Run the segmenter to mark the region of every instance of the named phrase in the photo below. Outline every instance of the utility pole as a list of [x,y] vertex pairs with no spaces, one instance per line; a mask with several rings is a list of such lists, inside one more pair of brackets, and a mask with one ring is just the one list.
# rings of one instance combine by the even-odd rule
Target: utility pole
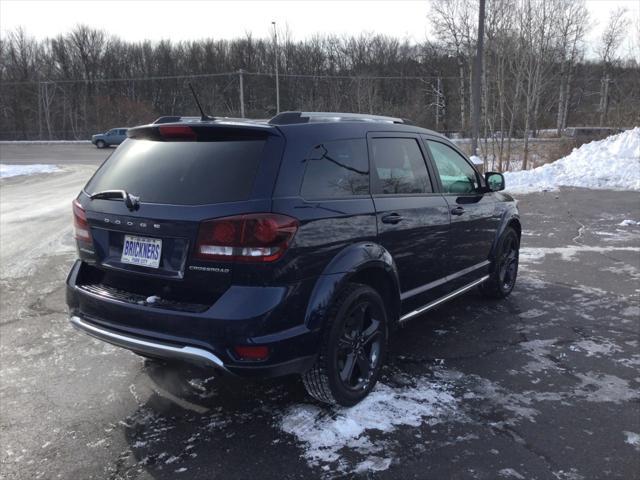
[[245,118],[244,94],[243,89],[243,70],[241,69],[240,68],[238,72],[239,76],[239,92],[240,100],[241,118]]
[[276,22],[272,21],[274,32],[274,49],[275,69],[276,91],[276,113],[279,114],[280,112],[280,100],[279,87],[278,64],[278,50],[277,35],[277,31]]
[[478,28],[477,53],[474,65],[474,72],[472,90],[473,115],[472,122],[472,154],[477,156],[478,150],[478,143],[480,124],[481,98],[481,83],[482,73],[484,34],[485,6],[485,0],[479,0],[479,19]]
[[39,135],[39,139],[42,140],[43,138],[42,114],[42,82],[38,82],[38,119]]
[[435,121],[436,127],[436,131],[439,131],[440,127],[440,122],[442,102],[442,89],[441,78],[439,75],[437,78],[436,102],[436,116]]

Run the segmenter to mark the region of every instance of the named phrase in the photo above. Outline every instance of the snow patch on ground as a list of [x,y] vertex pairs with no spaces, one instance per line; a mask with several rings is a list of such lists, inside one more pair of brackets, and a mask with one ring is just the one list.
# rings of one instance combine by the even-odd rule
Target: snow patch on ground
[[623,433],[624,433],[626,437],[625,442],[626,443],[633,446],[638,450],[640,450],[640,434],[628,431],[624,431]]
[[[39,176],[33,185],[24,185],[22,181],[14,182],[2,182],[0,190],[0,229],[2,233],[2,247],[0,251],[0,275],[2,279],[29,275],[41,266],[42,258],[60,254],[73,254],[76,250],[72,232],[71,203],[88,179],[95,172],[95,165],[74,165],[61,168],[59,174]],[[34,188],[37,188],[38,201],[34,203]]]
[[507,478],[514,478],[523,480],[526,478],[523,476],[514,469],[510,468],[506,468],[501,470],[497,473],[502,477]]
[[585,374],[578,373],[574,375],[581,381],[581,385],[575,390],[574,395],[584,397],[586,401],[595,402],[610,402],[616,404],[628,401],[633,401],[640,398],[640,392],[631,388],[628,381],[612,375],[593,372],[588,372]]
[[554,346],[558,341],[558,339],[538,339],[520,343],[520,348],[524,349],[528,355],[533,359],[523,367],[524,371],[530,374],[534,374],[551,369],[557,369],[558,367],[557,363],[553,361],[552,351]]
[[622,226],[629,226],[640,225],[640,221],[635,221],[630,219],[626,219],[617,225]]
[[568,156],[546,165],[530,170],[504,173],[507,192],[524,193],[545,190],[554,190],[561,186],[578,187],[597,189],[640,190],[640,126],[599,141],[594,141],[575,149]]
[[542,261],[545,256],[553,254],[560,255],[562,261],[574,261],[577,253],[604,253],[620,251],[640,252],[640,247],[619,247],[613,246],[601,247],[597,246],[575,245],[577,246],[555,247],[525,247],[520,249],[519,258],[522,263],[536,263]]
[[29,175],[45,173],[51,173],[60,171],[60,168],[55,165],[47,164],[14,165],[10,164],[0,164],[0,178],[5,178],[23,175]]
[[585,353],[587,357],[591,357],[610,356],[611,354],[621,352],[622,350],[619,346],[603,338],[598,338],[596,341],[589,339],[582,340],[577,342],[569,348],[573,351],[581,351]]
[[[412,387],[395,388],[379,383],[369,396],[354,407],[331,410],[310,404],[294,405],[285,411],[279,423],[282,430],[295,436],[297,440],[306,445],[304,455],[309,465],[327,467],[334,463],[332,470],[361,472],[373,470],[386,470],[393,460],[384,456],[386,444],[375,439],[376,433],[389,433],[401,426],[419,427],[426,419],[429,424],[435,424],[456,414],[458,403],[445,384],[421,379]],[[352,465],[340,455],[343,447],[363,456],[359,463]]]

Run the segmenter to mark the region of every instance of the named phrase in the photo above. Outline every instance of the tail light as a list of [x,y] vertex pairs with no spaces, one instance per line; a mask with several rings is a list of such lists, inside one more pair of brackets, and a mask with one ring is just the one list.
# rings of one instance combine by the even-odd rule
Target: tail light
[[299,225],[296,219],[281,214],[248,214],[239,216],[227,217],[203,222],[200,226],[194,257],[203,260],[235,261],[246,262],[272,262],[282,257],[295,234]]
[[89,224],[88,225],[86,214],[84,209],[77,200],[73,200],[72,205],[74,221],[74,235],[77,240],[85,242],[91,242],[91,236]]

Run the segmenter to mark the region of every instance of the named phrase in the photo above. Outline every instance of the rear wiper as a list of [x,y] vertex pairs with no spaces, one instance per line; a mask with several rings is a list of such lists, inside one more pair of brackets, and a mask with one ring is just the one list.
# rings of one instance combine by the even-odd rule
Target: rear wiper
[[103,191],[97,192],[90,195],[90,200],[99,199],[115,199],[120,198],[124,200],[125,204],[130,211],[133,211],[138,209],[140,205],[139,202],[139,196],[132,195],[124,190],[105,190]]

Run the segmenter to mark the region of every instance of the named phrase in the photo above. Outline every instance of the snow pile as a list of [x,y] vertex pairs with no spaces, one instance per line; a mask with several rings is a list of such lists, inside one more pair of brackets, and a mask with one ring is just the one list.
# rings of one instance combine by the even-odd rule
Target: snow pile
[[61,170],[56,165],[44,164],[18,165],[14,165],[0,164],[0,178],[12,177],[22,175],[30,175],[44,173],[52,173]]
[[610,137],[583,145],[567,156],[552,163],[541,166],[532,170],[504,173],[507,191],[521,193],[556,189],[560,186],[580,187],[597,189],[640,190],[640,126]]
[[473,155],[469,157],[472,163],[477,166],[482,165],[484,165],[484,161],[479,157],[475,155]]
[[[445,384],[419,379],[414,387],[394,388],[381,383],[360,403],[350,408],[338,408],[333,411],[310,404],[292,406],[282,416],[279,426],[283,431],[295,435],[297,439],[306,445],[304,456],[311,466],[321,466],[326,472],[333,463],[333,470],[357,472],[386,470],[392,463],[386,443],[379,438],[379,432],[389,433],[401,426],[419,427],[426,418],[433,425],[457,414],[458,403]],[[341,455],[341,450],[346,447],[359,454],[359,459],[348,459]]]

